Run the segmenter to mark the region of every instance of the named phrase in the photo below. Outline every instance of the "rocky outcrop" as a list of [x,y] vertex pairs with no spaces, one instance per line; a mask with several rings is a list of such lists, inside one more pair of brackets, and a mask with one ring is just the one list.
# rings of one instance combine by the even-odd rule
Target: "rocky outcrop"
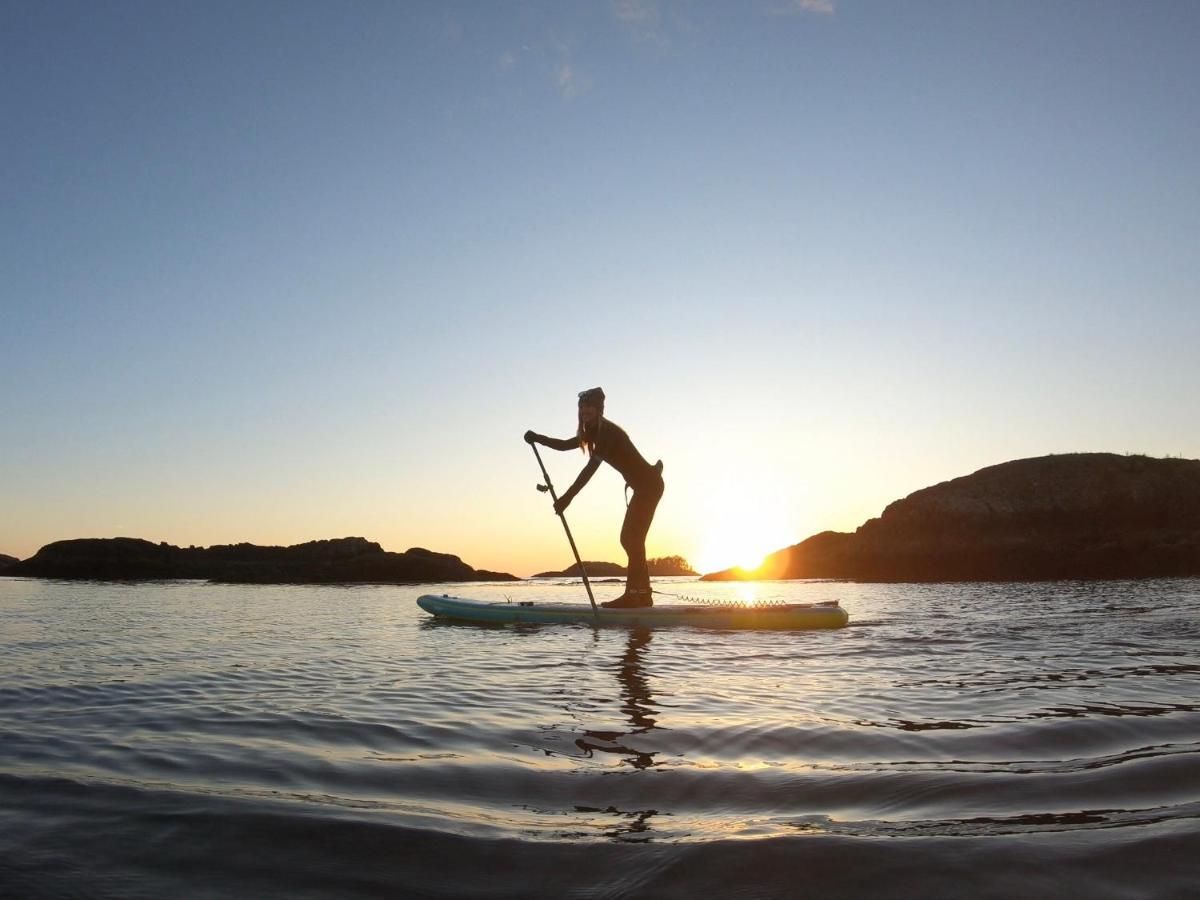
[[826,532],[772,554],[760,569],[751,572],[735,569],[703,576],[709,580],[748,578],[845,578],[863,581],[936,581],[1094,579],[1200,576],[1200,461],[1093,453],[1047,456],[1004,463],[924,489],[889,505],[880,517],[867,521],[852,534]]
[[18,558],[2,554],[0,554],[0,572],[2,572],[13,565],[19,562]]
[[[626,567],[619,564],[610,562],[584,561],[583,566],[590,578],[618,576],[624,576],[626,572]],[[561,571],[551,571],[539,573],[531,577],[537,578],[544,577],[581,577],[580,565],[576,563]]]
[[[649,573],[653,577],[686,576],[698,574],[682,556],[668,556],[650,559],[647,562]],[[598,577],[623,576],[627,573],[626,567],[616,563],[584,561],[584,566],[590,578]],[[574,564],[563,570],[539,573],[532,577],[580,577],[580,568],[578,564]]]
[[36,555],[9,568],[4,574],[67,579],[127,580],[191,578],[240,583],[396,583],[501,580],[517,580],[512,575],[473,569],[458,557],[415,547],[403,553],[385,552],[378,543],[353,537],[318,541],[286,547],[243,544],[184,548],[132,538],[82,539],[55,542],[42,548]]
[[650,576],[666,577],[673,576],[694,576],[698,574],[691,566],[687,559],[678,555],[648,559],[647,563]]

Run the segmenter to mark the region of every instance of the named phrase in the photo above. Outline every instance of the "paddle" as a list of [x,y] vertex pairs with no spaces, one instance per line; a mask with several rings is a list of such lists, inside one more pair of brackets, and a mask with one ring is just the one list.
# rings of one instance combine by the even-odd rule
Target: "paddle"
[[[598,610],[585,569],[563,512],[556,513],[562,522],[568,540],[576,560],[594,613],[598,620]],[[557,496],[548,473],[541,458],[536,444],[530,443],[546,483],[537,485],[538,490],[542,492],[548,492],[556,505],[558,500]]]

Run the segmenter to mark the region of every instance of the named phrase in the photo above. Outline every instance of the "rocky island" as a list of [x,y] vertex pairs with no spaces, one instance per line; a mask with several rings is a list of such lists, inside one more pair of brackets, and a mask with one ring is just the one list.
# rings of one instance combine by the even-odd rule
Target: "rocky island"
[[1061,580],[1200,576],[1200,460],[1092,453],[1047,456],[1006,462],[916,492],[889,505],[879,517],[867,521],[853,533],[823,532],[771,554],[757,570],[731,569],[702,576],[706,580],[827,578],[890,582]]
[[0,554],[0,572],[19,562],[18,558],[4,554]]
[[[667,556],[647,560],[649,575],[657,577],[698,575],[683,556]],[[607,562],[584,561],[583,565],[589,578],[622,576],[626,575],[626,567],[617,563]],[[576,563],[561,571],[552,571],[539,573],[531,577],[537,578],[562,577],[580,577],[580,565]]]
[[239,583],[414,583],[427,582],[517,580],[514,575],[473,569],[457,556],[416,548],[400,553],[384,551],[379,544],[358,536],[338,539],[321,540],[285,547],[242,544],[185,548],[133,538],[84,539],[58,541],[42,547],[34,556],[4,569],[4,575],[70,579],[119,580],[194,579]]

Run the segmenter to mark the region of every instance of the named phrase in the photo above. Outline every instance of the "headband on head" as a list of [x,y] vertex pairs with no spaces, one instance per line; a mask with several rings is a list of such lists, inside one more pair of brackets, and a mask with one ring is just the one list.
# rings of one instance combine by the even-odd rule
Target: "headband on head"
[[603,406],[605,399],[605,395],[601,387],[597,387],[579,392],[578,397],[579,405],[584,405]]

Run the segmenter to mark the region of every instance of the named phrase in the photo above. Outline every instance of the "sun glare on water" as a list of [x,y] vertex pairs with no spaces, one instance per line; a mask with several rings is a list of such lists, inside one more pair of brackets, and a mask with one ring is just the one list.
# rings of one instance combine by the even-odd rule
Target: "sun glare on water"
[[756,605],[758,601],[759,585],[752,582],[742,582],[736,584],[735,593],[735,599],[742,604],[746,606],[752,606]]

